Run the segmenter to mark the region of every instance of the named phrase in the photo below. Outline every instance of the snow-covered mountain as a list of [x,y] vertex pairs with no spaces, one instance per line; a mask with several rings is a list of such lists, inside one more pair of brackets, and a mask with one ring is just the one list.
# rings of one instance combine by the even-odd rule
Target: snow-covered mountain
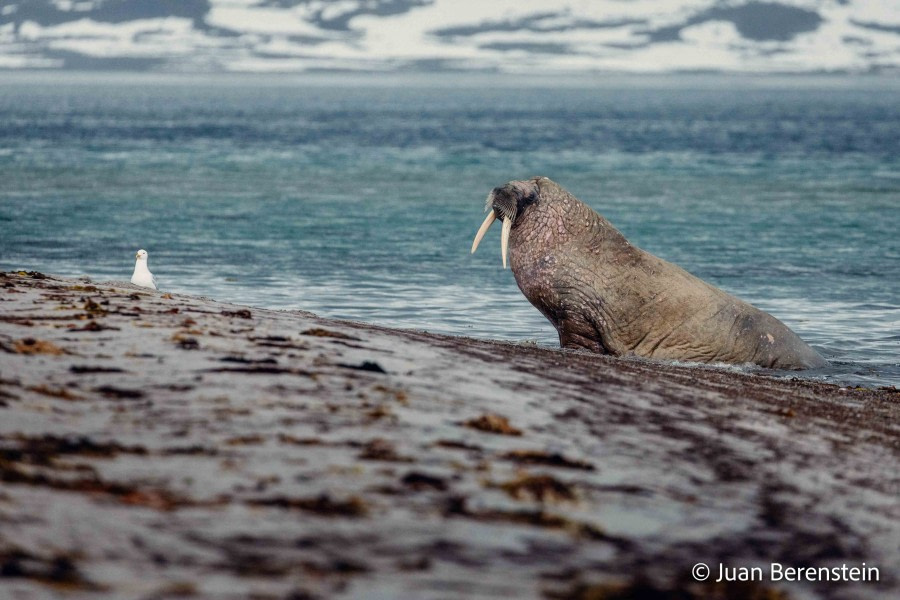
[[710,70],[750,72],[900,71],[900,0],[258,0],[0,0],[0,68],[111,69],[179,71],[480,70],[527,73],[599,71],[656,72]]

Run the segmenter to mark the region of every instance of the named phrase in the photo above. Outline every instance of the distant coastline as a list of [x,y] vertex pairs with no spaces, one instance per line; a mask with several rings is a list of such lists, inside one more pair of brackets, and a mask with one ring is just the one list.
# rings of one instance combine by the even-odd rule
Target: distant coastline
[[47,82],[67,84],[96,83],[102,84],[207,85],[242,87],[248,83],[276,87],[308,86],[337,87],[466,87],[481,88],[500,85],[516,88],[530,88],[553,87],[577,89],[630,88],[693,89],[713,89],[721,87],[724,81],[738,89],[770,88],[774,89],[819,88],[850,89],[861,86],[869,89],[900,90],[900,71],[872,72],[865,73],[839,72],[754,73],[750,72],[692,71],[665,73],[637,73],[620,71],[570,72],[551,71],[525,74],[513,72],[467,70],[450,71],[379,71],[349,70],[345,71],[225,72],[189,72],[165,71],[33,69],[0,68],[5,84]]

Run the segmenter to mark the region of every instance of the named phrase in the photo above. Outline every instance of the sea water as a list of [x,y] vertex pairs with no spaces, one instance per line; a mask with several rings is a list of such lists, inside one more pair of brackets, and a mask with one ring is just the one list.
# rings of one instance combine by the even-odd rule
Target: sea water
[[774,314],[825,356],[832,366],[803,376],[847,385],[900,386],[900,83],[874,78],[739,79],[711,76],[642,78],[432,77],[69,75],[0,73],[0,267],[127,281],[137,248],[145,248],[162,289],[262,307],[303,309],[329,316],[451,334],[558,345],[555,330],[520,293],[510,270],[501,269],[498,227],[487,235],[476,255],[468,254],[489,190],[510,180],[545,174],[603,214],[635,244]]

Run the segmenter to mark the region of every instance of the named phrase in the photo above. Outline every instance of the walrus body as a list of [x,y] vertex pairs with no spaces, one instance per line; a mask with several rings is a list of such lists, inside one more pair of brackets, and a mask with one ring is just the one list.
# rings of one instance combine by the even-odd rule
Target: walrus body
[[[513,274],[522,293],[558,330],[561,347],[587,349],[598,353],[701,362],[750,363],[774,369],[801,369],[825,366],[825,360],[779,320],[694,276],[680,268],[634,246],[605,219],[548,178],[542,177],[524,181],[514,181],[493,191],[487,200],[494,217],[504,220],[502,247],[505,266],[507,243]],[[489,215],[473,246],[473,251],[494,218]]]

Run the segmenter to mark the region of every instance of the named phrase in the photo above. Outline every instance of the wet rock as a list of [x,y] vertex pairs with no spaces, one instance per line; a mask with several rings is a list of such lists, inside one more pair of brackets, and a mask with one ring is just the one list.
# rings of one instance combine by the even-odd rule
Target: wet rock
[[200,347],[200,343],[196,338],[183,334],[174,334],[173,339],[181,350],[198,350]]
[[514,450],[503,454],[502,458],[522,464],[531,465],[542,465],[590,471],[596,469],[591,463],[584,461],[572,459],[566,457],[558,453],[550,453],[542,451],[530,450]]
[[233,446],[256,445],[264,443],[266,438],[259,434],[252,434],[248,435],[233,437],[225,440],[225,444],[229,446]]
[[382,439],[374,439],[364,445],[363,449],[356,457],[362,460],[372,460],[392,462],[414,462],[412,458],[398,454],[393,444],[389,441]]
[[226,367],[207,369],[206,372],[215,373],[238,373],[264,375],[279,375],[283,374],[296,375],[311,377],[315,375],[313,372],[299,368],[281,367],[267,362],[262,361],[256,365],[252,363],[247,366],[237,367]]
[[303,330],[302,335],[328,338],[352,341],[361,341],[360,338],[338,332],[325,329],[320,327]]
[[103,315],[107,313],[106,309],[98,303],[90,298],[83,298],[84,301],[83,308],[88,315]]
[[482,447],[472,444],[455,440],[451,440],[442,439],[435,442],[435,447],[482,452]]
[[476,418],[470,419],[462,423],[464,427],[495,434],[515,436],[522,436],[522,431],[512,426],[507,418],[499,415],[488,413]]
[[24,462],[41,465],[52,465],[58,457],[65,455],[73,455],[112,458],[122,453],[143,456],[147,455],[147,449],[142,446],[127,446],[114,442],[98,442],[86,436],[63,437],[50,434],[41,436],[25,436],[19,435],[7,440],[0,438],[0,455],[4,460]]
[[221,315],[228,317],[246,319],[252,319],[252,315],[250,309],[240,309],[235,311],[225,310],[221,311]]
[[328,494],[323,494],[316,497],[308,498],[278,496],[270,498],[264,498],[248,500],[247,505],[263,507],[273,507],[285,509],[294,509],[314,513],[321,516],[358,518],[365,517],[368,513],[367,505],[360,498],[352,497],[342,500],[335,500]]
[[445,480],[439,477],[416,471],[412,471],[403,476],[401,483],[405,486],[415,490],[433,489],[438,490],[446,490],[448,486]]
[[49,341],[32,338],[24,338],[13,342],[12,351],[19,354],[30,355],[47,355],[58,356],[68,354],[66,350]]
[[278,438],[281,443],[303,446],[310,446],[327,445],[327,442],[319,438],[300,438],[283,433],[279,434]]
[[68,368],[73,374],[88,374],[111,373],[120,373],[125,372],[123,368],[94,365],[73,365]]
[[135,400],[143,398],[145,396],[145,392],[139,389],[123,388],[110,385],[104,385],[93,389],[97,392],[108,398],[117,399]]
[[48,279],[48,276],[42,273],[35,271],[18,271],[17,274],[24,277],[26,276],[36,280],[44,280]]
[[277,365],[279,362],[275,359],[270,357],[258,359],[252,359],[241,356],[227,356],[217,359],[222,362],[257,365]]
[[72,401],[83,400],[83,397],[72,392],[66,388],[57,388],[46,385],[38,385],[27,388],[31,391],[46,396]]
[[607,537],[597,526],[587,523],[572,520],[562,515],[548,512],[543,509],[535,510],[477,509],[469,509],[466,499],[457,497],[452,499],[446,504],[444,514],[449,517],[463,517],[487,523],[524,525],[539,528],[565,531],[575,536],[603,540]]
[[387,372],[377,363],[373,361],[363,361],[362,363],[356,364],[338,363],[338,366],[343,368],[364,371],[386,374]]
[[569,485],[560,481],[549,475],[522,475],[514,479],[503,482],[495,485],[513,498],[520,500],[535,500],[540,502],[555,503],[576,500],[575,490]]
[[62,553],[58,553],[47,556],[37,555],[18,548],[0,550],[0,579],[14,579],[18,578],[31,580],[45,585],[62,592],[67,591],[100,591],[101,587],[87,579],[77,568],[74,556]]
[[95,473],[90,473],[90,476],[71,479],[40,472],[34,472],[13,461],[0,460],[0,481],[16,485],[27,485],[35,487],[98,496],[103,496],[126,505],[146,507],[164,511],[198,505],[194,501],[180,496],[168,490],[104,480]]
[[89,321],[84,327],[78,328],[73,328],[69,331],[79,331],[92,332],[109,331],[120,330],[120,328],[106,325],[100,323],[96,321]]

